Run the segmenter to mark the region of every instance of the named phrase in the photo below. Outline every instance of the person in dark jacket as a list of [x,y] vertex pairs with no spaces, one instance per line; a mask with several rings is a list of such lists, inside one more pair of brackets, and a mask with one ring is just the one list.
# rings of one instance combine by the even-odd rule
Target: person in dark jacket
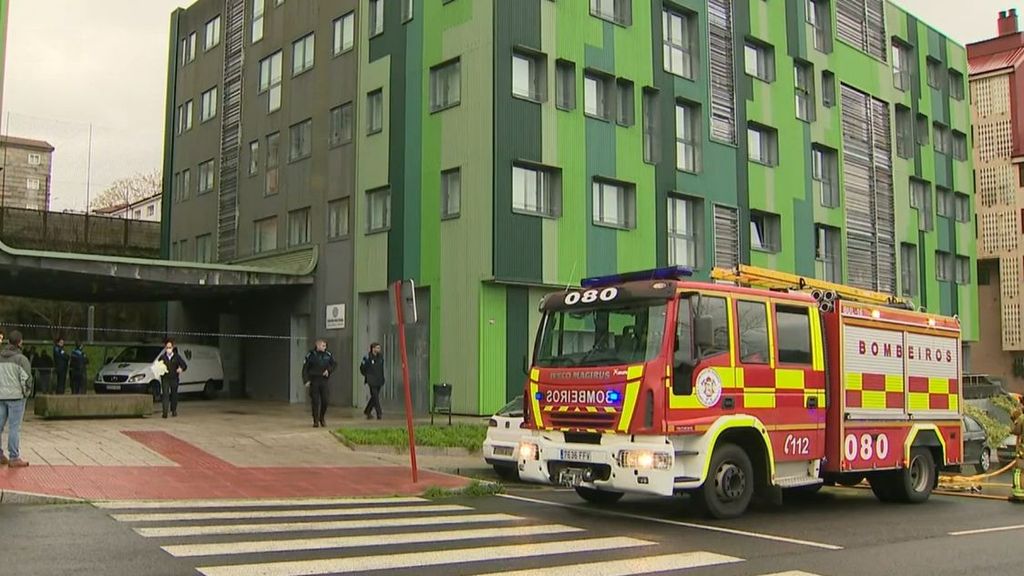
[[70,353],[69,365],[70,383],[71,393],[78,395],[85,394],[86,390],[86,368],[88,363],[88,359],[80,343],[76,343],[74,350]]
[[382,410],[379,397],[380,391],[385,384],[384,361],[381,351],[381,344],[376,343],[371,344],[369,354],[363,358],[360,367],[360,373],[364,376],[365,382],[369,389],[370,398],[364,411],[367,419],[372,419],[372,413],[376,410],[377,420],[382,419]]
[[303,377],[308,384],[312,405],[313,427],[325,427],[325,417],[329,400],[329,378],[336,368],[337,364],[331,353],[327,349],[326,340],[320,339],[315,342],[315,348],[307,354],[303,367]]
[[53,347],[53,356],[55,372],[55,380],[50,394],[63,395],[69,366],[69,356],[65,349],[65,342],[63,337],[58,337]]
[[37,357],[36,362],[36,376],[38,379],[38,385],[39,393],[44,394],[50,393],[51,380],[53,376],[54,361],[44,349]]
[[188,368],[184,358],[178,352],[173,339],[168,338],[165,342],[164,351],[156,361],[163,364],[166,372],[160,376],[161,386],[162,418],[168,418],[168,408],[172,416],[177,418],[178,391],[180,376]]

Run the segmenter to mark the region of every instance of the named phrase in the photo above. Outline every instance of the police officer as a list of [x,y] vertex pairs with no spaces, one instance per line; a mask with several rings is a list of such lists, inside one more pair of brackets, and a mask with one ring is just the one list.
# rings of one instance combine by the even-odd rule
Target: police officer
[[307,354],[303,367],[303,377],[309,384],[312,407],[313,427],[326,427],[325,419],[329,398],[329,392],[328,381],[331,374],[335,371],[337,364],[331,353],[327,349],[327,342],[323,339],[318,339],[315,344],[315,348]]
[[76,343],[75,347],[71,353],[69,362],[70,386],[72,394],[81,395],[86,393],[86,368],[88,363],[88,359],[80,343]]
[[63,337],[58,337],[53,346],[53,358],[55,370],[55,377],[54,388],[50,393],[60,395],[64,394],[65,384],[67,377],[70,359],[68,354],[65,349],[65,342]]
[[382,354],[382,348],[379,343],[373,342],[370,347],[369,354],[362,359],[360,366],[360,372],[364,376],[365,382],[369,389],[370,397],[364,412],[367,419],[371,419],[374,410],[378,420],[382,419],[382,410],[379,397],[381,390],[385,384],[384,360]]
[[1011,413],[1012,424],[1011,433],[1017,436],[1016,449],[1016,461],[1013,474],[1013,485],[1009,501],[1017,503],[1024,503],[1024,473],[1024,413],[1019,407],[1013,409]]

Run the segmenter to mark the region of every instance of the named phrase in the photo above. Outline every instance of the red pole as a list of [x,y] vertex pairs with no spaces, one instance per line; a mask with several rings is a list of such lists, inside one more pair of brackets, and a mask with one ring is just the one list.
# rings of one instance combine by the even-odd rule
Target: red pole
[[402,281],[394,283],[397,320],[399,335],[399,342],[405,394],[405,403],[412,475],[413,483],[418,483],[418,470],[416,456],[415,436],[414,432],[410,380],[408,364],[406,338],[402,294]]

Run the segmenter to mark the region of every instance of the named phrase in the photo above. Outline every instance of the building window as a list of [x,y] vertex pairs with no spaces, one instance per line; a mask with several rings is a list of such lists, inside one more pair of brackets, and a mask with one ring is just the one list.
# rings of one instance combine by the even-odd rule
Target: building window
[[154,205],[150,205],[148,206],[147,207],[147,216],[151,217],[155,215],[155,207]]
[[816,236],[816,258],[818,277],[829,282],[842,283],[841,243],[841,234],[839,228],[818,224],[815,228]]
[[617,96],[616,94],[617,112],[617,122],[620,126],[629,127],[635,125],[635,107],[634,82],[621,78],[616,81]]
[[948,76],[950,97],[961,102],[965,99],[965,95],[964,78],[962,74],[956,70],[950,69],[948,72]]
[[384,33],[384,0],[369,0],[369,34],[371,37]]
[[694,173],[699,171],[700,150],[698,136],[700,132],[697,124],[699,116],[698,108],[694,105],[688,103],[676,102],[676,120],[675,124],[676,144],[676,166],[678,170]]
[[327,227],[328,239],[335,240],[349,236],[350,208],[350,202],[349,198],[343,198],[328,203],[328,216]]
[[189,100],[182,105],[178,107],[178,134],[181,134],[190,130],[191,130],[193,122],[193,101]]
[[692,54],[693,50],[691,28],[693,24],[691,16],[677,11],[666,9],[663,13],[663,66],[665,71],[680,77],[693,79],[693,61]]
[[459,217],[461,210],[461,171],[459,167],[441,172],[441,215],[442,219],[450,219]]
[[631,229],[636,227],[635,212],[635,186],[631,184],[595,179],[592,186],[593,204],[593,224],[625,229]]
[[254,222],[254,253],[261,253],[276,250],[278,246],[278,220],[276,216]]
[[432,68],[430,72],[431,93],[430,107],[433,112],[456,106],[461,102],[461,73],[460,60],[456,59]]
[[965,134],[954,130],[952,133],[952,152],[955,159],[959,161],[967,161],[967,138]]
[[919,276],[918,269],[917,250],[915,244],[902,243],[900,247],[901,265],[901,273],[902,295],[909,297],[913,297],[917,295],[918,291],[918,282]]
[[293,67],[293,76],[296,76],[308,70],[313,68],[315,55],[315,35],[311,33],[302,38],[293,42],[293,57],[292,61]]
[[949,128],[943,124],[936,122],[933,123],[934,137],[934,145],[936,152],[944,154],[950,154],[952,145]]
[[971,283],[971,261],[969,257],[956,255],[955,260],[955,283],[962,285],[966,285]]
[[831,11],[829,5],[828,0],[807,0],[806,5],[806,16],[807,22],[811,25],[813,32],[814,48],[821,52],[828,53],[832,51],[831,32]]
[[290,127],[290,140],[289,161],[294,161],[309,157],[311,154],[312,130],[312,119],[308,119]]
[[390,228],[391,208],[391,197],[389,188],[383,188],[367,192],[367,233],[373,233],[385,231]]
[[769,166],[777,166],[778,160],[777,130],[771,128],[751,123],[748,127],[748,155],[750,160],[757,163]]
[[822,72],[822,100],[823,106],[830,108],[836,106],[836,82],[834,73],[826,70]]
[[37,153],[30,153],[28,156],[28,164],[31,166],[37,166],[41,165],[41,155]]
[[354,47],[354,35],[355,13],[351,12],[333,21],[333,54],[336,56],[350,50]]
[[196,248],[196,262],[203,263],[213,263],[213,251],[212,234],[207,234],[205,235],[197,236],[195,240]]
[[916,118],[916,124],[915,133],[916,141],[919,146],[924,146],[928,145],[930,141],[929,132],[929,127],[928,118],[924,115],[919,113]]
[[555,170],[537,167],[514,165],[512,171],[512,208],[514,212],[540,216],[555,217],[559,216],[561,195],[560,186],[560,175]]
[[205,26],[204,37],[204,51],[208,51],[220,44],[221,36],[221,18],[218,14],[218,16],[207,22]]
[[26,182],[26,186],[29,191],[39,191],[41,187],[40,179],[36,178],[28,178]]
[[970,222],[970,200],[968,195],[958,192],[954,194],[955,216],[956,221],[963,223]]
[[914,154],[913,114],[911,109],[897,103],[895,107],[896,137],[896,150],[898,157],[906,159],[913,158]]
[[954,281],[954,260],[952,254],[942,251],[935,251],[936,265],[936,276],[939,281],[951,282]]
[[302,209],[289,212],[288,217],[289,240],[288,244],[293,247],[308,244],[311,236],[310,223],[310,212],[309,208]]
[[190,169],[186,169],[182,171],[181,192],[180,198],[183,201],[190,199],[191,195],[191,173]]
[[251,40],[254,44],[262,40],[264,33],[264,22],[265,0],[252,0],[252,21]]
[[195,61],[197,48],[197,33],[192,31],[189,35],[182,39],[182,65],[185,65]]
[[556,60],[556,105],[559,109],[566,110],[574,110],[576,106],[576,96],[575,63],[565,60]]
[[917,209],[919,213],[919,229],[923,231],[931,231],[933,228],[933,206],[931,184],[925,181],[912,178],[910,181],[911,195],[910,199],[911,207]]
[[836,12],[837,34],[839,38],[868,54],[882,61],[887,61],[887,37],[885,25],[884,0],[836,0]]
[[248,174],[252,176],[258,173],[259,167],[260,141],[256,140],[249,143],[249,165]]
[[353,137],[353,108],[352,103],[347,103],[334,108],[330,112],[330,146],[336,146],[351,142]]
[[668,265],[688,266],[695,268],[699,267],[698,232],[701,220],[700,201],[691,198],[669,195],[668,200]]
[[179,243],[179,250],[178,259],[182,261],[190,261],[194,257],[190,253],[189,247],[189,243],[187,239],[182,239]]
[[814,121],[815,116],[814,76],[813,67],[810,63],[802,62],[796,62],[794,66],[795,82],[795,91],[796,117],[801,120],[808,122]]
[[936,212],[939,217],[953,217],[955,208],[954,207],[952,192],[947,188],[936,186]]
[[929,56],[927,59],[927,81],[929,86],[935,89],[941,89],[943,83],[945,71],[940,61]]
[[607,20],[627,26],[631,25],[632,21],[631,6],[631,0],[590,0],[590,10],[591,14],[599,18]]
[[612,103],[611,92],[614,80],[609,76],[588,71],[584,73],[585,115],[604,120],[610,120],[612,115]]
[[738,265],[740,252],[739,246],[740,222],[737,208],[716,204],[713,207],[713,239],[714,267],[732,268]]
[[708,34],[708,46],[711,119],[710,138],[728,144],[735,144],[737,139],[736,120],[736,104],[733,49],[733,17],[731,0],[707,0]]
[[367,94],[367,133],[372,135],[383,131],[383,113],[384,115],[383,92],[381,88]]
[[402,0],[402,19],[403,23],[412,20],[414,16],[414,0]]
[[815,144],[812,147],[812,176],[817,195],[822,206],[830,208],[839,207],[838,152],[834,149]]
[[539,102],[545,100],[545,92],[544,79],[546,75],[543,56],[528,54],[521,52],[514,52],[512,59],[512,87],[513,95]]
[[133,218],[137,220],[141,219],[142,212],[141,209],[135,209],[133,212]]
[[751,243],[751,248],[755,250],[770,252],[778,252],[781,248],[781,221],[779,215],[758,211],[751,211],[750,227]]
[[199,173],[198,188],[198,194],[200,195],[214,191],[215,183],[215,161],[212,159],[199,164],[198,169]]
[[268,93],[268,113],[276,111],[281,108],[282,100],[281,85],[282,71],[282,52],[278,51],[260,61],[259,86],[259,93]]
[[218,89],[216,86],[201,94],[201,123],[207,122],[215,117],[217,112]]
[[266,180],[265,195],[268,196],[279,193],[279,172],[280,150],[280,133],[274,133],[267,136]]
[[749,40],[745,43],[745,70],[748,75],[757,78],[766,82],[773,82],[775,78],[774,53],[774,49],[769,45]]
[[642,98],[643,146],[644,161],[651,164],[656,163],[660,157],[658,144],[660,113],[658,108],[659,102],[659,94],[657,90],[652,88],[644,88]]
[[894,87],[902,91],[908,91],[911,87],[911,73],[913,64],[912,55],[912,48],[908,45],[894,38],[892,42],[893,65],[892,63]]

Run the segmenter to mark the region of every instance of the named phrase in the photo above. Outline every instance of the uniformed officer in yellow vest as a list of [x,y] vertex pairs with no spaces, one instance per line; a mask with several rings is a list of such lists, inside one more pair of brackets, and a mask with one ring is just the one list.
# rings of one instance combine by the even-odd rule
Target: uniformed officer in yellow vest
[[1024,469],[1024,414],[1020,408],[1014,408],[1011,413],[1011,418],[1012,422],[1011,433],[1017,436],[1016,449],[1015,453],[1016,459],[1013,474],[1013,485],[1011,494],[1009,500],[1016,503],[1024,503]]

